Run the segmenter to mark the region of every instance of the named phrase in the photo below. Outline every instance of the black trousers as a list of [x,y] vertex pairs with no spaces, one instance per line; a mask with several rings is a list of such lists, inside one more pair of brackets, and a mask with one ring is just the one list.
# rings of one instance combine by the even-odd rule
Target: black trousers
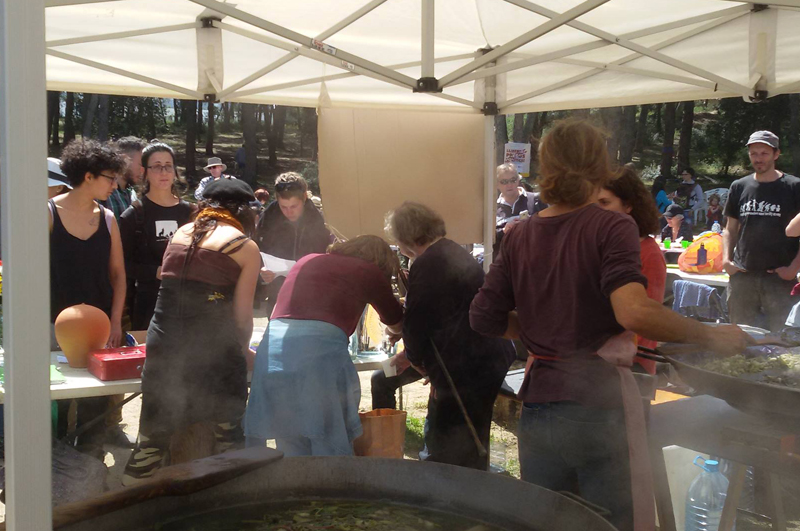
[[398,375],[393,377],[386,377],[382,368],[372,372],[371,381],[372,409],[388,408],[389,409],[396,409],[396,390],[405,385],[412,383],[421,379],[422,375],[417,371],[410,367]]

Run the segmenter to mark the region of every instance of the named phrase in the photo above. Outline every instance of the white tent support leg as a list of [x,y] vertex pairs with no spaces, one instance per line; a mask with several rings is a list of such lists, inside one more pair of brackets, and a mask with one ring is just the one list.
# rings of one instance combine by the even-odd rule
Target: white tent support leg
[[0,184],[4,277],[5,419],[6,528],[11,531],[43,530],[52,528],[51,497],[51,434],[48,319],[49,313],[49,257],[45,175],[46,171],[45,0],[0,0]]
[[485,169],[484,184],[484,200],[483,233],[484,257],[483,267],[485,272],[488,272],[493,259],[493,254],[492,250],[494,240],[496,221],[495,204],[496,206],[495,189],[495,166],[494,162],[495,152],[495,136],[494,125],[495,117],[487,114],[484,118],[484,165]]

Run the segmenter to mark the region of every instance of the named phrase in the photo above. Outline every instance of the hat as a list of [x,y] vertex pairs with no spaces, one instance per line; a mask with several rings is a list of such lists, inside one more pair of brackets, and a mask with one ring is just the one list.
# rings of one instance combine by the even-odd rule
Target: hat
[[664,216],[668,219],[678,215],[684,216],[684,209],[680,205],[673,203],[665,210]]
[[221,158],[217,157],[211,157],[210,159],[209,157],[207,164],[204,168],[204,170],[208,171],[210,167],[217,166],[222,166],[222,171],[226,171],[227,167],[223,162],[222,164]]
[[48,170],[48,187],[66,186],[67,188],[72,189],[72,186],[66,182],[66,176],[61,169],[60,166],[61,161],[57,158],[49,157],[47,158]]
[[763,143],[768,145],[775,149],[779,149],[779,140],[778,136],[769,131],[763,130],[754,132],[750,137],[746,145],[748,146],[755,143]]
[[203,199],[220,202],[223,201],[248,202],[255,201],[255,196],[250,186],[245,181],[234,179],[223,179],[214,180],[203,191]]

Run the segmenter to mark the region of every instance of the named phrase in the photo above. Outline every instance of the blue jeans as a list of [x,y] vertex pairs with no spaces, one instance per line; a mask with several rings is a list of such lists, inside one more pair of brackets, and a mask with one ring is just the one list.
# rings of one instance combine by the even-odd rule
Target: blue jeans
[[586,500],[610,511],[609,521],[621,531],[633,531],[633,514],[631,494],[629,458],[623,410],[587,407],[573,402],[554,402],[541,404],[526,403],[523,408],[519,424],[519,455],[522,480],[556,491],[568,491],[577,494]]
[[[312,439],[305,437],[295,437],[291,438],[276,439],[276,449],[283,452],[285,457],[312,456],[331,456],[338,455],[353,456],[352,447],[349,453],[345,453],[340,449],[329,444],[323,439]],[[266,443],[266,439],[255,437],[246,437],[246,447],[263,447]]]

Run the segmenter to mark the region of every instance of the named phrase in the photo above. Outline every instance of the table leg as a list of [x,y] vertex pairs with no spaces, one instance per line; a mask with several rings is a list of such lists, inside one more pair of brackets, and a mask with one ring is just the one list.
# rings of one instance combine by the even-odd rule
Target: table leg
[[767,480],[767,487],[768,505],[770,513],[768,516],[770,517],[773,531],[786,531],[787,527],[786,518],[783,506],[780,480],[778,474],[770,473]]
[[652,469],[654,484],[654,490],[660,531],[676,531],[676,525],[670,491],[666,465],[662,448],[651,448],[650,452],[652,465]]
[[732,472],[718,531],[732,531],[735,521],[738,504],[742,493],[746,477],[746,466],[737,462],[733,462]]

